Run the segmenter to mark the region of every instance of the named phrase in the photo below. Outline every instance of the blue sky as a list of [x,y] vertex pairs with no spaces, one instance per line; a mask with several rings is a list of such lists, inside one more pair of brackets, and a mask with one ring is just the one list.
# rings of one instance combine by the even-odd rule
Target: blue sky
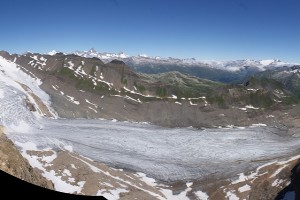
[[45,53],[53,49],[66,52],[77,50],[87,50],[93,47],[100,52],[118,52],[123,51],[130,55],[144,54],[155,56],[186,58],[194,57],[199,60],[269,59],[276,58],[285,61],[300,63],[300,1],[296,0],[171,0],[52,0],[45,1],[31,0],[0,0],[1,9],[0,14],[1,19],[0,38],[1,49],[14,53],[22,53],[26,51]]

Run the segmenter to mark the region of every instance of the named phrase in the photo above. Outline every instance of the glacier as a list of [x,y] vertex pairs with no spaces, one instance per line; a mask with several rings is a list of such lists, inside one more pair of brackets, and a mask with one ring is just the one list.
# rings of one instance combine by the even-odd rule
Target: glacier
[[13,141],[22,143],[31,142],[35,143],[39,149],[51,148],[58,150],[64,150],[66,146],[72,146],[73,151],[97,161],[106,163],[119,168],[129,169],[135,171],[140,171],[150,176],[162,181],[168,181],[200,179],[209,175],[215,175],[220,176],[240,173],[256,167],[262,164],[264,160],[276,159],[281,156],[288,155],[299,147],[300,140],[290,137],[284,137],[276,134],[278,130],[267,127],[251,127],[244,129],[216,129],[202,130],[183,128],[164,128],[146,124],[118,122],[114,122],[106,120],[85,120],[83,119],[71,120],[64,119],[52,120],[45,119],[40,121],[40,128],[35,128],[25,134],[17,131],[9,132],[9,136]]
[[73,120],[58,118],[47,118],[35,112],[30,112],[23,100],[29,96],[16,81],[24,83],[49,106],[52,106],[49,97],[38,86],[38,81],[25,74],[15,65],[0,58],[0,125],[4,126],[8,136],[16,145],[30,142],[35,144],[38,149],[50,148],[56,150],[67,150],[76,152],[93,160],[105,163],[118,168],[128,169],[138,172],[142,172],[163,182],[170,182],[180,180],[189,180],[206,178],[210,176],[224,177],[250,170],[270,160],[276,160],[284,156],[293,155],[294,151],[298,150],[300,143],[300,139],[281,134],[278,129],[271,127],[247,127],[243,129],[236,128],[208,129],[202,130],[191,128],[169,128],[146,124],[95,119],[77,119]]

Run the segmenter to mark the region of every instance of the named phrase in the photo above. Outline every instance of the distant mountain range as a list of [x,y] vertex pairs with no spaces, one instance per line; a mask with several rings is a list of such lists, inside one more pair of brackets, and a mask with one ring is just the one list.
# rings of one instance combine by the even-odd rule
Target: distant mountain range
[[289,63],[281,61],[277,59],[261,60],[252,60],[248,59],[231,61],[199,61],[194,58],[184,59],[169,57],[165,58],[157,56],[153,57],[142,54],[135,56],[130,56],[123,52],[117,53],[101,53],[92,48],[87,51],[78,51],[72,52],[76,55],[89,58],[96,57],[107,63],[115,59],[121,60],[125,62],[132,62],[136,64],[164,64],[181,65],[184,67],[194,66],[205,67],[209,67],[218,69],[222,69],[230,71],[237,71],[242,69],[247,66],[248,67],[254,67],[259,69],[263,71],[271,67],[286,66],[295,65],[295,63]]
[[[243,60],[227,61],[199,61],[193,58],[187,59],[171,58],[173,57],[163,58],[158,56],[152,57],[145,55],[130,56],[122,52],[118,53],[102,53],[98,52],[94,49],[91,49],[87,51],[76,51],[71,53],[79,56],[89,58],[96,57],[100,59],[105,63],[108,63],[116,59],[122,61],[136,71],[149,74],[155,74],[173,71],[177,71],[183,73],[196,76],[196,77],[208,79],[215,81],[219,81],[225,83],[241,83],[247,78],[259,72],[284,66],[289,67],[295,65],[295,63],[289,63],[281,61],[277,59],[263,60],[251,60],[247,59]],[[56,51],[53,51],[48,54],[52,55],[56,53]]]

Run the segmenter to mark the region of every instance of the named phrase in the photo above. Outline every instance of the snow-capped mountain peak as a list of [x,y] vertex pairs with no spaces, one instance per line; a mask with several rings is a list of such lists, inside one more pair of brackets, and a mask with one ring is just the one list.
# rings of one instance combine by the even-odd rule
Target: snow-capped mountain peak
[[145,54],[139,54],[138,57],[142,57],[147,58],[150,57]]
[[91,48],[88,52],[92,54],[94,54],[98,52],[93,48]]
[[265,66],[269,65],[274,64],[282,62],[278,59],[270,59],[266,60],[260,60],[260,65],[261,63],[264,67]]
[[52,56],[58,53],[60,53],[55,50],[51,50],[53,51],[47,52],[49,53],[47,54]]
[[123,52],[115,53],[109,53],[105,52],[101,53],[97,52],[94,48],[89,49],[91,50],[85,51],[77,51],[73,52],[73,54],[84,57],[96,57],[100,59],[105,62],[109,62],[114,59],[124,59],[129,57],[128,55]]
[[149,56],[145,54],[139,54],[135,56],[130,56],[123,52],[115,53],[108,53],[106,52],[100,53],[93,48],[87,51],[77,51],[73,52],[74,54],[85,57],[96,57],[100,59],[104,62],[107,63],[115,59],[120,60],[130,65],[141,64],[154,66],[155,65],[164,65],[183,66],[187,67],[188,66],[194,66],[216,68],[231,71],[238,71],[243,69],[246,67],[253,67],[260,71],[263,71],[270,68],[284,66],[291,66],[296,64],[292,63],[283,62],[277,59],[256,60],[248,59],[228,61],[200,61],[193,58],[180,59],[178,58],[168,57],[164,58],[159,56]]

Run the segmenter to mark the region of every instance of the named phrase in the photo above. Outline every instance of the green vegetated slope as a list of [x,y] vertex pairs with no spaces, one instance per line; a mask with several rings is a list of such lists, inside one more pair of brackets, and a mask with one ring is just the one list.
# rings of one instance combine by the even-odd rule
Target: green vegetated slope
[[274,80],[280,83],[284,89],[288,90],[289,91],[299,99],[300,99],[300,66],[296,65],[291,67],[286,67],[272,70],[268,70],[256,75],[257,78],[263,79]]
[[232,71],[215,68],[210,67],[206,64],[201,65],[189,65],[189,66],[170,64],[145,63],[137,63],[128,61],[127,63],[130,67],[136,71],[141,73],[152,74],[157,74],[169,72],[173,71],[177,71],[181,73],[187,74],[201,78],[226,83],[241,83],[245,78],[249,77],[257,72],[257,69],[248,67],[242,69],[237,71]]
[[221,83],[199,78],[192,76],[180,73],[181,72],[169,72],[165,73],[148,75],[150,74],[140,74],[140,78],[148,85],[150,85],[150,89],[155,90],[155,94],[160,97],[169,97],[173,95],[177,96],[178,101],[182,98],[194,98],[202,96],[206,96],[209,93],[218,88],[223,86],[224,84]]

